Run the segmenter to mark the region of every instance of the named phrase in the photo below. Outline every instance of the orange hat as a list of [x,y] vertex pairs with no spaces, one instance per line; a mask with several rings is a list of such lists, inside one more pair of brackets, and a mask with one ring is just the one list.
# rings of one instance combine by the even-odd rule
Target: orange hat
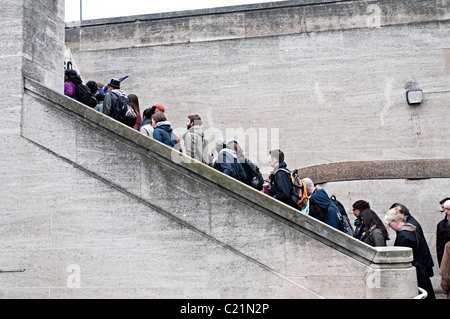
[[166,111],[165,110],[164,106],[160,104],[157,104],[155,105],[156,107],[157,108],[162,112]]

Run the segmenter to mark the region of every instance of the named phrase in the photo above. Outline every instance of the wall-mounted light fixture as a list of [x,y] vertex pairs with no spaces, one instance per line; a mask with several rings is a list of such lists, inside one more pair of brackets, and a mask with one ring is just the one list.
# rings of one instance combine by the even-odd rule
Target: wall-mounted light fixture
[[416,105],[421,103],[423,99],[423,97],[422,90],[418,89],[420,90],[410,90],[406,91],[406,95],[407,101],[409,105]]

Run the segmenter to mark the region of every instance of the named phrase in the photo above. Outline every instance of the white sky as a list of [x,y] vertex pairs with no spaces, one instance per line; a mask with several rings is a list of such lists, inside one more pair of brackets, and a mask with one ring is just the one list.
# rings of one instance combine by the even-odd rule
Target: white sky
[[[82,0],[82,4],[83,12],[82,16],[83,20],[98,19],[104,18],[135,15],[178,11],[217,7],[221,7],[248,4],[256,3],[275,2],[284,0],[161,0],[151,0]],[[65,22],[80,21],[80,0],[65,0]]]

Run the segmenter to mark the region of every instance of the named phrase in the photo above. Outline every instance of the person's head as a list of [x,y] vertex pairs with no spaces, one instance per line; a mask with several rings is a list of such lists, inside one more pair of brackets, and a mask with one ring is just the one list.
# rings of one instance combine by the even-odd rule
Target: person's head
[[76,76],[78,75],[76,71],[72,69],[66,69],[65,71],[64,78],[66,81],[71,77]]
[[116,89],[120,89],[120,84],[121,84],[120,80],[113,78],[111,78],[107,86],[109,88],[107,89],[109,92]]
[[410,215],[409,209],[407,207],[400,203],[395,203],[390,206],[390,209],[395,208],[397,208],[399,211],[404,217],[405,220],[406,218],[406,217]]
[[152,126],[155,127],[157,123],[167,121],[165,114],[162,112],[158,112],[152,115]]
[[243,152],[242,148],[240,146],[236,140],[232,140],[234,141],[231,141],[227,144],[228,148],[229,148],[235,151],[237,155],[238,156],[242,154]]
[[95,95],[98,91],[98,87],[96,82],[91,80],[86,83],[86,86],[90,89],[91,93]]
[[65,81],[69,81],[75,84],[81,84],[82,82],[81,78],[80,77],[76,71],[72,69],[67,69],[66,71],[65,69],[65,74],[64,79]]
[[187,124],[186,122],[187,129],[189,129],[194,126],[197,125],[202,125],[202,121],[199,115],[195,114],[196,115],[189,115],[188,117]]
[[391,209],[386,213],[384,217],[386,224],[394,230],[397,231],[405,224],[404,219],[404,217],[400,210],[398,206]]
[[152,117],[155,112],[156,106],[151,106],[153,107],[150,107],[145,110],[144,109],[143,116],[143,120],[151,120]]
[[443,210],[445,214],[446,214],[448,219],[450,220],[450,200],[448,200],[443,203]]
[[155,113],[160,112],[165,112],[165,107],[161,104],[158,104],[154,105],[155,109]]
[[227,143],[225,139],[223,138],[218,138],[215,142],[215,150],[219,153],[222,149],[227,148]]
[[309,196],[314,192],[315,186],[313,182],[310,178],[303,178],[304,183],[305,181],[305,186],[307,191],[307,195]]
[[139,101],[138,97],[134,94],[130,94],[127,96],[130,101],[135,107],[137,112],[140,113],[139,102]]
[[269,151],[270,157],[269,161],[269,165],[274,168],[277,167],[280,163],[284,162],[284,154],[281,150],[277,149]]
[[366,230],[368,230],[375,225],[376,227],[377,228],[381,230],[386,240],[390,240],[389,239],[388,233],[386,228],[381,220],[375,212],[369,208],[365,208],[367,209],[362,210],[360,214],[360,217],[362,222],[365,227]]
[[444,209],[444,203],[449,200],[450,200],[450,197],[448,197],[443,199],[439,202],[441,206],[441,212],[445,212]]
[[354,213],[355,217],[360,218],[360,216],[361,212],[365,209],[370,209],[370,203],[364,200],[358,200],[353,203],[352,207],[353,215]]

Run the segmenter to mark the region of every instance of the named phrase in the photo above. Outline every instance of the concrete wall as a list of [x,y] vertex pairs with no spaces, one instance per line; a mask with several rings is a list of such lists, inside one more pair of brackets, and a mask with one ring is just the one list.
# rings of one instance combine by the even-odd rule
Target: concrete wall
[[[15,85],[7,86],[8,101],[2,99],[0,155],[0,215],[0,297],[5,298],[333,298],[410,298],[418,294],[410,248],[372,248],[284,205],[200,163],[179,162],[170,149],[73,100],[62,95],[63,46],[56,43],[63,33],[63,1],[30,1],[3,7],[4,23],[12,27],[1,29],[1,36],[13,50],[0,50],[0,66]],[[51,38],[55,45],[45,45]],[[38,42],[38,30],[43,30]]]
[[[76,61],[85,79],[107,82],[110,77],[132,74],[123,84],[124,91],[139,95],[142,110],[156,103],[164,104],[173,126],[183,133],[187,114],[199,113],[211,131],[211,141],[220,133],[245,145],[247,155],[259,164],[266,175],[271,170],[267,163],[267,151],[278,146],[284,150],[289,167],[302,168],[305,174],[336,195],[350,212],[352,202],[359,199],[368,200],[381,217],[393,202],[403,202],[423,226],[431,250],[434,255],[436,223],[443,218],[438,201],[449,196],[450,163],[448,154],[449,144],[447,124],[450,119],[450,93],[448,82],[450,70],[448,1],[439,0],[325,1],[291,1],[185,12],[96,20],[66,25],[66,45],[72,49]],[[419,105],[409,106],[406,101],[406,90],[417,87],[423,90],[424,101]],[[440,279],[436,266],[432,284],[438,292]],[[392,233],[390,246],[396,237]]]
[[9,233],[3,241],[2,262],[26,271],[9,277],[6,286],[1,290],[5,297],[34,296],[57,298],[286,298],[412,298],[417,294],[415,270],[410,263],[412,257],[410,248],[373,248],[285,205],[198,162],[194,162],[163,145],[93,110],[63,96],[29,79],[25,79],[25,94],[23,108],[22,136],[35,151],[35,166],[29,167],[30,175],[35,175],[21,190],[24,202],[11,213],[18,216],[23,213],[17,209],[28,207],[30,219],[25,224],[34,231],[19,235],[20,241],[10,234],[18,230],[17,225],[4,226]]

